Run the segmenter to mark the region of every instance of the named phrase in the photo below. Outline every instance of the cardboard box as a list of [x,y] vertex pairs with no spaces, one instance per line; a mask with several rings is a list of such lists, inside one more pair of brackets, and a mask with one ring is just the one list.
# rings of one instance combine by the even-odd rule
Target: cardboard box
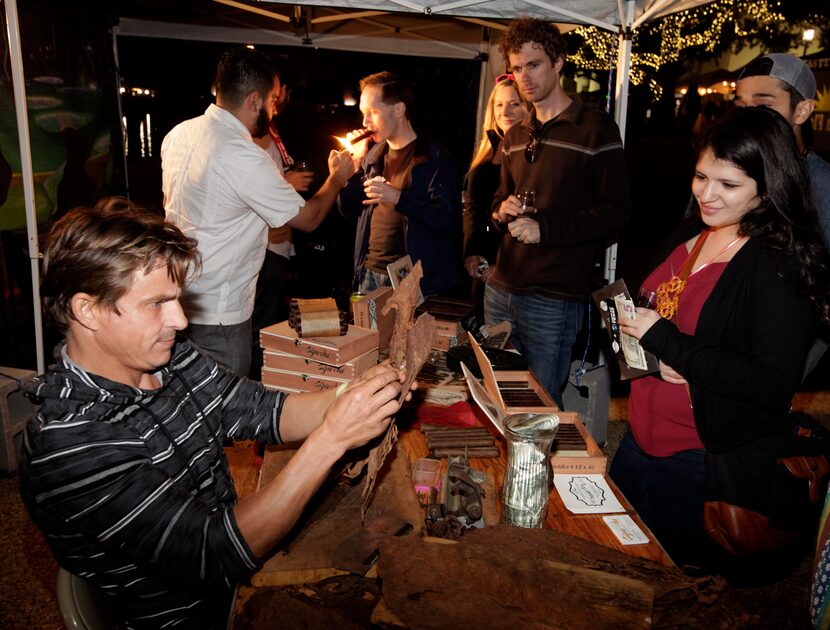
[[291,354],[323,363],[340,366],[358,357],[378,348],[378,332],[350,325],[347,334],[339,337],[318,337],[300,338],[292,328],[284,321],[260,330],[260,345],[265,349]]
[[381,351],[388,349],[394,326],[395,312],[391,311],[386,315],[382,315],[382,309],[393,293],[393,289],[387,286],[376,289],[353,304],[354,324],[359,327],[377,331],[379,336],[378,345]]
[[264,368],[262,371],[262,381],[265,385],[274,387],[280,389],[284,388],[301,392],[314,392],[325,391],[336,388],[342,384],[348,382],[348,379],[327,378],[314,375],[297,372]]
[[263,367],[271,369],[302,373],[329,378],[340,378],[350,380],[359,376],[367,369],[378,362],[378,350],[374,349],[340,366],[333,365],[291,354],[270,350],[266,350],[263,354]]

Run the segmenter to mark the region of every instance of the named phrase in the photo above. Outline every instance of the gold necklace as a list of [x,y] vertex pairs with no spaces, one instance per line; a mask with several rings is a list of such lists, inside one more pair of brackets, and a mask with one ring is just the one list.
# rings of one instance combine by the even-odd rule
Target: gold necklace
[[714,256],[693,271],[692,270],[705,241],[711,232],[705,229],[700,235],[695,245],[680,270],[667,281],[657,286],[657,312],[661,317],[671,320],[676,316],[679,304],[679,298],[686,286],[688,278],[704,269],[745,237],[739,235]]

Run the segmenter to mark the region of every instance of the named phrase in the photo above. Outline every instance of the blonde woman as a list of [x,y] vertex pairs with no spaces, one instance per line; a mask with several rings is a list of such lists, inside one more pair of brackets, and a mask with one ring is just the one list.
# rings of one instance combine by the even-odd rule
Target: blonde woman
[[525,119],[529,112],[528,102],[521,96],[511,73],[498,76],[489,98],[484,120],[483,136],[466,176],[463,216],[464,224],[464,265],[468,273],[473,279],[473,297],[479,304],[483,295],[482,281],[486,281],[492,271],[490,265],[495,264],[497,250],[503,233],[493,229],[490,223],[492,200],[500,179],[501,157],[500,146],[505,134],[511,127]]

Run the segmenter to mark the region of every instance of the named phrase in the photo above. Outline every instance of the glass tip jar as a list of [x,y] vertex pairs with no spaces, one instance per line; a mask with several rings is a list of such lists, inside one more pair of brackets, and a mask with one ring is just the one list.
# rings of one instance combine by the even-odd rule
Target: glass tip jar
[[509,525],[530,528],[541,528],[544,521],[551,484],[550,450],[558,429],[559,419],[555,414],[518,413],[509,415],[504,421],[507,444],[507,463],[501,496],[502,512],[502,522]]

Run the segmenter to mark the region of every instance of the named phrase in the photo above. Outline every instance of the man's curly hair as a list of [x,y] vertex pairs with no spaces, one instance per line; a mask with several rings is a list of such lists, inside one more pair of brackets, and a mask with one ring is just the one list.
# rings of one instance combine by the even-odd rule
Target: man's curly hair
[[509,53],[518,53],[524,44],[532,42],[541,46],[554,65],[558,60],[567,56],[568,49],[566,41],[555,24],[535,18],[523,17],[513,21],[509,29],[500,42],[499,47],[505,61],[509,65]]

